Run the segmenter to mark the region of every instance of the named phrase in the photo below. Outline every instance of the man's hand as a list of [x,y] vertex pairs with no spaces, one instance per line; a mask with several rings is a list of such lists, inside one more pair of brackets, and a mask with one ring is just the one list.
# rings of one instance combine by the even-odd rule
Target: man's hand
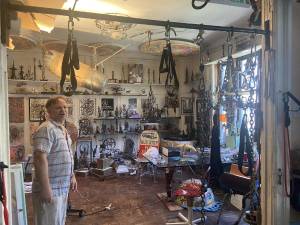
[[48,188],[42,189],[42,191],[40,193],[40,197],[42,202],[49,203],[53,202],[52,201],[52,191],[50,187]]
[[78,191],[77,187],[77,183],[74,173],[71,179],[71,190],[75,192],[77,192]]

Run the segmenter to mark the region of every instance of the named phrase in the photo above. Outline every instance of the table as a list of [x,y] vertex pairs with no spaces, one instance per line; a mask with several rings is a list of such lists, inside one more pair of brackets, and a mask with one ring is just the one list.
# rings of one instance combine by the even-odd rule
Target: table
[[201,161],[199,156],[197,160],[193,157],[182,157],[181,156],[179,160],[173,160],[163,155],[160,155],[160,160],[157,160],[153,158],[150,158],[145,155],[144,154],[145,159],[146,159],[152,164],[159,169],[160,168],[165,170],[166,186],[166,191],[168,200],[170,200],[172,196],[172,190],[171,185],[175,168],[182,167],[188,167],[201,165]]

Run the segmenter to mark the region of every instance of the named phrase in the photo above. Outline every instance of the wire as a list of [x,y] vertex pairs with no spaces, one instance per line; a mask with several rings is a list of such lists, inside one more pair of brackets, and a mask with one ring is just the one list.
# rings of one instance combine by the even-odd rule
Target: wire
[[198,6],[194,3],[197,1],[200,1],[198,0],[192,0],[192,7],[197,10],[202,9],[208,4],[210,0],[205,0],[205,1],[202,5]]

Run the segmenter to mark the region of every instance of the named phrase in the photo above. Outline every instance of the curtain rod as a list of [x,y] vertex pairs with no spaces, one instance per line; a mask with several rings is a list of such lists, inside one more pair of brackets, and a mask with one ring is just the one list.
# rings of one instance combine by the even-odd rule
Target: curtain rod
[[168,25],[173,28],[184,28],[200,30],[220,31],[227,32],[249,33],[256,34],[265,35],[269,35],[269,30],[256,29],[250,28],[245,28],[229,26],[219,26],[199,24],[185,23],[179,22],[163,21],[157,20],[136,18],[104,14],[88,12],[67,10],[50,8],[22,5],[12,4],[8,3],[8,9],[10,10],[22,12],[35,13],[48,14],[66,16],[70,16],[79,18],[83,18],[94,19],[115,21],[127,23],[140,24],[166,27]]

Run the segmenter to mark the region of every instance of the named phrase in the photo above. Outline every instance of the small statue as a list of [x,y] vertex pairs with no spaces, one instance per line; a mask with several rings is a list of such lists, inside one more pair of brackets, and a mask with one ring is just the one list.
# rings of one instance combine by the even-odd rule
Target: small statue
[[20,80],[24,80],[25,78],[24,77],[24,73],[23,68],[25,68],[21,65],[20,64],[19,78]]
[[119,111],[117,106],[116,105],[115,114],[115,118],[118,118],[119,116]]

